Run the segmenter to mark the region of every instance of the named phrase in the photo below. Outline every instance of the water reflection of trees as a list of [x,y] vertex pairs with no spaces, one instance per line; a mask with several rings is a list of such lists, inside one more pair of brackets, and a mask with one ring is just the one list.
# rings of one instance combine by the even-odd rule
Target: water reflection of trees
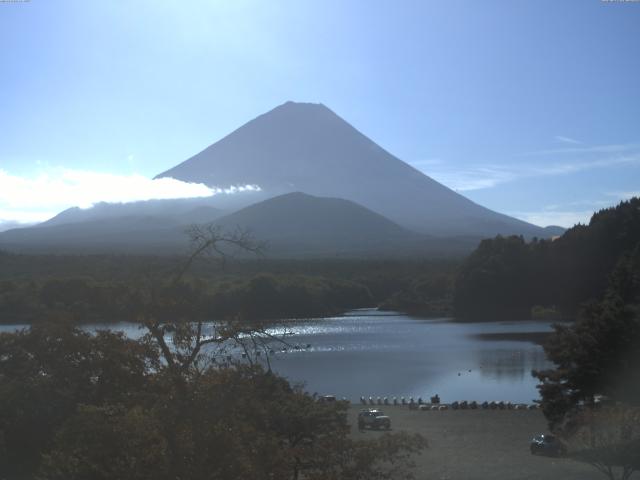
[[531,376],[531,371],[541,369],[548,368],[550,364],[542,349],[538,347],[530,347],[519,349],[483,350],[477,351],[477,360],[480,367],[480,373],[481,377],[488,377],[496,379],[509,381],[522,380]]

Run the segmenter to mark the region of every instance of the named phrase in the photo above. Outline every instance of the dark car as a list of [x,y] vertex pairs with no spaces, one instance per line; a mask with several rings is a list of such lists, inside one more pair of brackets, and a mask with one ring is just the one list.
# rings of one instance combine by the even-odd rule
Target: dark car
[[367,427],[374,429],[384,429],[389,430],[391,427],[391,421],[389,417],[385,415],[382,411],[375,409],[371,409],[367,410],[363,410],[359,413],[358,418],[358,428],[362,430]]
[[565,445],[558,439],[555,436],[546,434],[538,434],[532,438],[530,445],[530,450],[532,454],[539,454],[551,456],[562,456],[567,454]]

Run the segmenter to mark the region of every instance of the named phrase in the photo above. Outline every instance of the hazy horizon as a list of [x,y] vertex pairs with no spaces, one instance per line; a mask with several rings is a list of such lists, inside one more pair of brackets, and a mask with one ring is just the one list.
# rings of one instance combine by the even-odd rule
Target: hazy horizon
[[631,2],[407,2],[402,9],[380,2],[269,3],[242,1],[231,4],[135,2],[0,3],[0,37],[6,47],[0,54],[4,70],[0,92],[2,141],[0,145],[0,222],[40,222],[73,205],[86,206],[97,201],[122,201],[207,195],[204,185],[160,184],[150,178],[187,159],[253,118],[286,101],[321,102],[399,158],[480,205],[541,226],[587,222],[593,212],[640,193],[640,145],[636,117],[640,107],[640,97],[633,94],[640,71],[638,59],[640,8]]

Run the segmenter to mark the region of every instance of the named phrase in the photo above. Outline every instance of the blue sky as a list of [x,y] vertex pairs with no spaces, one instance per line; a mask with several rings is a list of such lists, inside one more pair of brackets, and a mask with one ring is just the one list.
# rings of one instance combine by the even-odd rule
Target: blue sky
[[0,4],[0,220],[35,221],[70,205],[168,195],[206,194],[200,187],[155,185],[150,178],[203,149],[247,121],[287,100],[322,102],[393,154],[482,205],[541,225],[586,222],[592,212],[640,192],[640,2],[609,2],[597,0],[340,1],[336,0],[246,1],[64,1],[35,0]]

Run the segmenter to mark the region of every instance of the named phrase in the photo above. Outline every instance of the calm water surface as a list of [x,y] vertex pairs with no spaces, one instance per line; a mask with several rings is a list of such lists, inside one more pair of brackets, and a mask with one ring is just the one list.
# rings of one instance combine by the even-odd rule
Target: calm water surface
[[312,345],[308,351],[291,351],[274,355],[270,358],[274,369],[292,381],[305,381],[307,391],[346,397],[355,401],[361,396],[410,396],[427,398],[437,392],[443,401],[466,400],[509,400],[515,402],[530,402],[539,396],[530,370],[550,367],[541,346],[525,341],[484,340],[477,337],[478,333],[531,333],[552,331],[549,322],[508,322],[456,323],[446,319],[419,319],[400,314],[370,310],[360,310],[338,317],[297,324],[294,328],[293,342]]
[[[502,400],[516,402],[529,402],[539,397],[531,370],[551,367],[540,346],[528,341],[502,340],[487,340],[476,337],[480,333],[504,333],[519,334],[551,331],[551,323],[538,321],[459,323],[444,319],[421,319],[401,314],[368,309],[351,312],[343,316],[289,323],[287,328],[294,334],[287,337],[289,344],[312,345],[307,350],[288,349],[285,354],[280,348],[269,358],[273,369],[293,382],[304,382],[306,390],[356,400],[361,396],[428,397],[438,393],[444,403],[457,400]],[[87,329],[107,328],[125,331],[129,337],[138,337],[143,333],[136,324],[124,323],[86,326]],[[3,326],[0,330],[12,330],[17,326]]]

